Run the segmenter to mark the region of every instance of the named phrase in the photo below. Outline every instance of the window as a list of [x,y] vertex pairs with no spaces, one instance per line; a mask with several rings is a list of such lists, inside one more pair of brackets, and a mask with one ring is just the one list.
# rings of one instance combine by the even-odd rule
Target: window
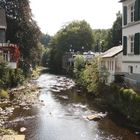
[[130,5],[130,19],[131,17],[130,21],[133,22],[134,22],[134,4]]
[[130,46],[130,54],[134,54],[134,35],[130,35],[132,36],[129,36],[129,41],[130,43],[129,42]]

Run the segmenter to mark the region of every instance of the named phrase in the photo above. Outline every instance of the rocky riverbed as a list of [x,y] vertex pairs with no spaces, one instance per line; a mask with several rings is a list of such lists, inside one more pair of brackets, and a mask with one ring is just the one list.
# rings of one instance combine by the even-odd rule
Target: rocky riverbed
[[11,89],[9,93],[10,94],[12,94],[12,98],[8,99],[1,99],[0,102],[0,125],[1,129],[0,130],[0,134],[12,134],[15,132],[8,130],[6,131],[4,128],[4,127],[6,124],[9,118],[13,113],[13,111],[17,108],[23,107],[23,109],[27,110],[31,108],[33,105],[37,104],[41,104],[38,98],[40,93],[41,88],[38,86],[37,85],[34,81],[30,80],[32,81],[30,81],[23,86],[22,86],[15,88]]
[[[41,100],[39,98],[42,88],[45,88],[42,86],[37,84],[37,80],[30,80],[30,81],[22,86],[15,88],[14,88],[9,91],[10,97],[9,99],[1,99],[0,102],[0,127],[1,127],[0,131],[0,135],[7,134],[11,134],[15,133],[14,131],[7,129],[7,132],[6,130],[4,126],[5,126],[9,123],[9,119],[13,114],[14,110],[19,109],[26,110],[24,111],[29,110],[34,106],[41,108],[39,107],[41,106],[45,106],[44,102]],[[74,82],[70,79],[63,77],[61,77],[57,76],[57,80],[59,80],[55,83],[50,83],[52,88],[50,89],[54,92],[58,92],[57,93],[62,91],[68,89],[72,88],[74,86]]]

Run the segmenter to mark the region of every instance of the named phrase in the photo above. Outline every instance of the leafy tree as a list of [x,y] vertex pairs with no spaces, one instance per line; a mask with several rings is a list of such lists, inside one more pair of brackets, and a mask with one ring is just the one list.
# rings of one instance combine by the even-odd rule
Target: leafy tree
[[91,50],[93,42],[93,37],[92,30],[89,25],[86,21],[73,21],[73,22],[65,26],[60,30],[57,33],[51,40],[49,44],[49,46],[51,49],[51,55],[49,56],[54,57],[49,60],[51,60],[50,64],[52,69],[57,71],[57,72],[61,71],[62,63],[62,58],[65,52],[67,52],[71,51],[75,52],[79,51],[79,52]]
[[113,46],[116,46],[121,44],[122,42],[122,13],[121,15],[120,11],[115,15],[117,16],[116,20],[113,24],[111,31],[112,33],[112,40]]
[[109,48],[120,45],[122,42],[122,15],[119,11],[116,15],[117,18],[116,18],[115,22],[114,22],[112,27],[109,32],[107,40],[108,44],[107,43],[108,47]]
[[38,44],[40,35],[40,31],[39,28],[36,23],[32,18],[32,15],[29,3],[29,0],[1,0],[0,3],[1,7],[5,9],[6,13],[7,21],[7,40],[10,40],[10,42],[15,43],[16,43],[20,46],[20,50],[23,57],[26,61],[30,61],[30,63],[33,63],[32,59],[33,60],[35,60],[35,58],[38,52]]
[[47,34],[43,34],[42,32],[40,39],[40,42],[46,47],[47,47],[49,42],[51,38],[51,36]]
[[81,55],[77,55],[74,59],[74,74],[76,79],[78,80],[80,78],[80,74],[83,69],[84,69],[85,65],[85,60],[83,56]]
[[93,35],[94,41],[93,48],[95,51],[96,52],[102,51],[103,52],[113,47],[113,46],[117,46],[121,44],[122,40],[122,15],[119,11],[116,15],[117,17],[113,24],[112,28],[110,29],[99,29],[93,30]]
[[108,43],[108,39],[109,31],[111,30],[107,29],[96,29],[94,30],[93,31],[93,36],[94,40],[93,49],[95,52],[102,52],[108,49],[108,45],[107,47]]
[[76,59],[79,61],[74,61],[79,65],[75,65],[79,68],[77,68],[75,73],[76,75],[76,80],[77,84],[81,85],[86,88],[88,92],[93,93],[95,94],[93,95],[97,95],[100,94],[103,90],[103,88],[108,77],[108,71],[103,67],[99,69],[99,66],[100,58],[96,58],[87,63],[83,68],[83,63],[82,59],[78,59],[80,58]]
[[50,49],[49,48],[45,48],[42,58],[42,65],[46,67],[47,67],[49,62],[50,56]]

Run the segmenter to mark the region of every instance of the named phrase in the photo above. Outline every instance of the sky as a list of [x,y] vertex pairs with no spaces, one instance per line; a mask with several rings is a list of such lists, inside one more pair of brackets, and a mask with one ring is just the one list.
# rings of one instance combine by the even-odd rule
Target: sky
[[34,18],[37,22],[38,25],[43,33],[51,35],[53,35],[65,25],[73,21],[74,20],[83,20],[87,21],[90,25],[92,29],[106,29],[111,28],[116,18],[116,14],[118,11],[122,11],[122,4],[118,2],[120,0],[30,0],[30,4]]

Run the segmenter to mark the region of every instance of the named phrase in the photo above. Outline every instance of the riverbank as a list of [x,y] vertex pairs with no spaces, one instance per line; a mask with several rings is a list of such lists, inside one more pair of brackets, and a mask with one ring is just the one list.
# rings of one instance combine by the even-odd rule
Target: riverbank
[[105,99],[107,104],[114,110],[119,113],[124,117],[125,117],[127,121],[125,122],[128,122],[128,126],[132,128],[137,129],[140,131],[140,100],[140,95],[132,89],[127,87],[128,88],[121,87],[116,84],[111,84],[108,88],[105,93],[106,94],[101,97]]
[[[72,80],[64,76],[49,74],[41,74],[39,78],[35,81],[41,88],[42,86],[41,92],[39,96],[40,103],[44,104],[43,106],[34,104],[32,107],[26,108],[20,105],[20,108],[16,108],[7,123],[7,128],[11,128],[16,131],[20,134],[24,134],[27,140],[34,140],[38,139],[42,140],[44,138],[49,139],[47,140],[53,139],[70,140],[74,139],[75,140],[94,140],[92,138],[108,140],[106,139],[121,140],[125,140],[130,138],[134,140],[139,140],[138,136],[131,132],[130,130],[123,126],[119,126],[116,122],[112,120],[112,117],[110,117],[111,112],[109,112],[105,109],[99,108],[91,97],[87,98],[85,95],[85,92],[78,93],[74,85]],[[97,121],[88,121],[87,116],[96,114],[103,114],[106,116]],[[24,128],[25,131],[21,133],[19,129]],[[122,120],[116,116],[116,119],[121,122]],[[73,88],[71,87],[73,84]],[[61,125],[61,130],[60,128]]]
[[33,73],[32,77],[28,78],[24,83],[24,84],[19,86],[15,88],[10,89],[9,91],[5,91],[4,93],[4,97],[6,94],[6,98],[4,98],[0,99],[0,124],[1,128],[0,131],[0,135],[9,134],[9,135],[13,134],[17,134],[18,133],[14,131],[9,129],[5,129],[7,128],[5,127],[9,117],[12,115],[13,111],[17,108],[23,107],[24,109],[28,109],[32,106],[36,104],[38,104],[41,102],[38,99],[38,97],[40,93],[41,88],[38,86],[37,85],[34,80],[38,78],[42,69],[41,68],[37,68],[37,69],[33,71]]

